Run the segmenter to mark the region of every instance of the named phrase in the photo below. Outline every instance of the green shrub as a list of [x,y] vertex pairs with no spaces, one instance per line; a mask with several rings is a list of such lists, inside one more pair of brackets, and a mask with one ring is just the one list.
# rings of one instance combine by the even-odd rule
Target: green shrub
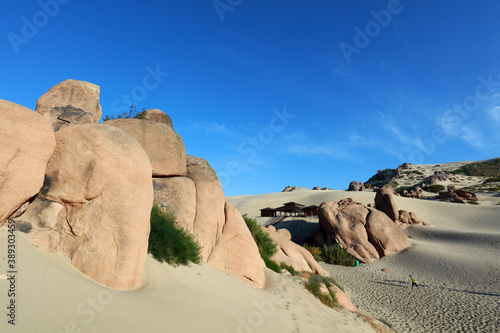
[[483,183],[484,184],[492,182],[500,182],[500,177],[489,177],[491,178],[487,178]]
[[[321,301],[325,305],[333,308],[337,306],[337,302],[335,294],[331,289],[333,284],[338,285],[330,278],[315,274],[311,274],[304,285],[307,290]],[[321,292],[321,285],[324,284],[328,291],[329,295],[326,295]]]
[[298,273],[292,266],[288,265],[283,262],[280,264],[280,268],[281,268],[287,271],[292,275],[295,276],[299,275],[299,271]]
[[480,204],[476,201],[475,201],[470,200],[466,202],[469,204],[478,205]]
[[423,187],[423,191],[424,190],[429,192],[438,193],[445,190],[446,188],[445,186],[438,184],[434,185],[432,185]]
[[446,171],[446,173],[457,175],[460,175],[465,173],[466,172],[462,169],[461,168],[454,170],[450,171]]
[[161,262],[166,262],[172,265],[187,265],[191,262],[198,264],[202,261],[200,254],[201,250],[200,246],[193,236],[183,229],[176,225],[175,218],[173,214],[162,211],[158,205],[154,204],[151,213],[151,229],[149,237],[148,252],[157,260]]
[[496,177],[500,177],[500,158],[494,159],[482,162],[476,162],[465,165],[462,168],[467,175],[472,176]]
[[325,245],[322,249],[322,256],[325,263],[352,267],[356,266],[357,259],[338,244],[329,246]]
[[243,217],[258,247],[259,252],[267,267],[272,270],[276,272],[281,273],[282,271],[280,265],[270,259],[276,253],[278,249],[277,245],[261,227],[254,218],[251,218],[244,214]]
[[316,261],[323,261],[329,264],[340,265],[352,267],[356,266],[357,259],[338,244],[327,246],[329,245],[325,245],[321,248],[309,245],[310,244],[304,244],[304,248],[311,252]]
[[397,188],[399,185],[399,184],[396,180],[392,180],[391,183],[390,183],[393,188]]

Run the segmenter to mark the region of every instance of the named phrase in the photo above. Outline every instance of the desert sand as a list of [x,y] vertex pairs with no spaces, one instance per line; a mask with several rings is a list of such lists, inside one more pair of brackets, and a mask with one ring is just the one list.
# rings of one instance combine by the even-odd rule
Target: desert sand
[[[490,202],[477,206],[408,198],[394,197],[398,208],[415,212],[420,220],[432,224],[432,226],[409,226],[404,231],[413,245],[403,251],[357,267],[350,267],[322,264],[330,276],[343,286],[347,294],[359,311],[385,323],[397,332],[500,332],[500,206],[494,205],[497,197],[490,195],[484,195]],[[259,208],[280,206],[283,202],[293,201],[308,205],[350,197],[365,204],[373,203],[375,192],[315,191],[295,192],[233,197],[228,200],[244,213],[251,216],[259,214]],[[287,218],[295,222],[287,224],[287,219],[275,227],[289,227],[292,234],[310,231],[313,220],[309,218],[300,224],[297,218]],[[410,273],[414,275],[420,288],[411,291]]]
[[159,263],[149,256],[146,261],[140,287],[130,291],[116,291],[95,282],[73,267],[62,253],[53,254],[45,252],[33,245],[24,233],[17,232],[16,319],[15,326],[8,324],[7,309],[9,298],[6,293],[10,283],[6,278],[6,257],[7,229],[0,230],[1,261],[0,272],[0,291],[1,309],[0,332],[52,332],[56,333],[69,332],[237,332],[375,332],[364,318],[346,310],[337,311],[326,307],[311,295],[290,276],[279,275],[271,271],[266,271],[267,282],[263,289],[254,289],[243,285],[240,281],[205,264],[186,267],[175,267]]

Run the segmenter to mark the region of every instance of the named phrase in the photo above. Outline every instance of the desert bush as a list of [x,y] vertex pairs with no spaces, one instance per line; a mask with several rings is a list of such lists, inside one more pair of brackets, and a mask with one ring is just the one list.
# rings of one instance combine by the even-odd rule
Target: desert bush
[[470,200],[466,202],[469,204],[478,205],[480,204],[476,201]]
[[322,255],[324,262],[330,264],[347,266],[352,267],[356,266],[356,257],[347,252],[347,250],[343,248],[338,244],[327,246],[326,244],[322,249]]
[[464,166],[462,168],[467,175],[472,176],[496,177],[500,177],[500,158],[496,158],[488,161],[471,163]]
[[446,171],[446,173],[450,174],[459,175],[465,174],[465,171],[462,169],[461,168],[454,170],[450,171]]
[[282,271],[280,265],[270,259],[277,251],[278,249],[277,245],[270,237],[262,228],[253,217],[252,219],[245,214],[244,213],[243,217],[258,247],[259,252],[267,267],[272,270],[276,272],[281,273]]
[[288,271],[291,275],[295,276],[299,275],[299,271],[298,273],[292,266],[288,265],[283,262],[280,264],[280,268],[285,270]]
[[157,260],[161,262],[166,262],[174,266],[181,265],[189,265],[190,262],[198,264],[201,262],[201,247],[193,236],[176,224],[174,215],[170,213],[162,211],[159,205],[154,204],[151,213],[151,229],[149,237],[148,252]]
[[[332,308],[337,307],[337,302],[335,294],[331,289],[333,284],[338,285],[330,278],[315,274],[311,274],[308,278],[304,286],[311,294],[318,298],[321,302],[327,306]],[[328,291],[329,295],[326,295],[321,292],[321,285],[324,284]]]
[[143,119],[144,114],[143,113],[146,109],[147,108],[143,108],[141,111],[137,110],[137,106],[133,104],[132,103],[130,110],[127,112],[125,112],[116,116],[111,116],[107,115],[103,118],[103,122],[104,121],[116,119],[128,119],[130,118]]
[[432,185],[423,187],[422,189],[429,192],[438,193],[445,190],[446,188],[445,186],[438,184],[434,185]]
[[24,233],[28,233],[32,228],[32,226],[30,222],[18,221],[16,221],[15,224],[15,230],[20,231]]
[[399,185],[399,184],[396,180],[392,180],[391,183],[390,183],[393,188],[397,188]]
[[316,261],[323,261],[328,264],[341,265],[345,266],[354,267],[356,264],[357,259],[338,244],[332,245],[324,245],[322,248],[309,245],[310,244],[304,244],[304,248],[311,252]]
[[484,184],[492,182],[500,182],[500,177],[489,177],[491,178],[487,178],[483,183]]

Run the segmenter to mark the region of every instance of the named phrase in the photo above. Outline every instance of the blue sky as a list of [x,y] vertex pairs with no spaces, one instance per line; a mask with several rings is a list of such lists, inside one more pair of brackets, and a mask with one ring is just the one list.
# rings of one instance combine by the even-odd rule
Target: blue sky
[[92,82],[100,86],[103,115],[116,115],[126,110],[131,102],[141,108],[159,108],[171,116],[176,130],[183,138],[188,154],[206,158],[218,173],[227,195],[256,194],[281,191],[286,185],[308,187],[319,186],[345,190],[351,180],[365,181],[379,169],[395,167],[404,162],[429,163],[489,159],[500,155],[500,2],[489,0],[479,2],[414,0],[366,1],[221,0],[115,1],[41,0],[3,3],[0,46],[0,97],[34,109],[38,98],[54,85],[68,78]]

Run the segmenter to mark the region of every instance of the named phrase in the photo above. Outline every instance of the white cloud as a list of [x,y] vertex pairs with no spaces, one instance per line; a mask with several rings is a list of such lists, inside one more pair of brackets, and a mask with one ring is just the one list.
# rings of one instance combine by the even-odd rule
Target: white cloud
[[481,131],[476,124],[467,124],[460,127],[460,137],[466,142],[470,145],[474,147],[482,147],[485,145],[484,144]]
[[194,131],[204,131],[208,134],[219,134],[228,136],[233,137],[239,137],[238,133],[233,127],[229,127],[225,124],[220,124],[215,122],[201,121],[194,121],[188,120],[189,124],[190,124],[187,128],[187,130]]

